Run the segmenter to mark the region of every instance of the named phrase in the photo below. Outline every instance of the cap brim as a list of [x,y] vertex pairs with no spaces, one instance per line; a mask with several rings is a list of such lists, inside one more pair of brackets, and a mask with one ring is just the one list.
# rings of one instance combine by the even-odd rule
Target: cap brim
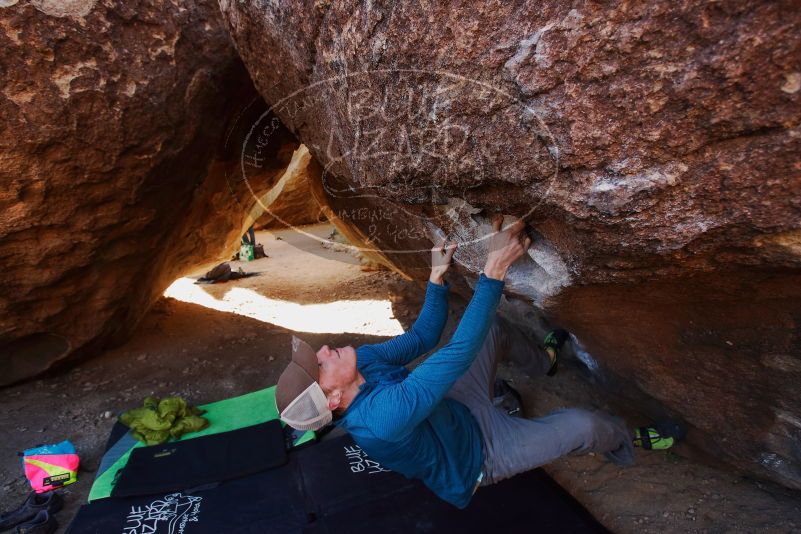
[[319,379],[319,369],[316,354],[312,347],[293,335],[292,342],[292,359],[279,378],[275,393],[276,405],[279,413],[283,412],[289,404],[309,387],[313,383]]

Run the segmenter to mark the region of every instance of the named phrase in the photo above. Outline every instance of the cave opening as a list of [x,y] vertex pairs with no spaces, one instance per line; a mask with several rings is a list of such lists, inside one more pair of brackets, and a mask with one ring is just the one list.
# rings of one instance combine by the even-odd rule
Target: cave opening
[[403,328],[393,314],[391,301],[384,290],[373,282],[373,268],[364,265],[330,223],[326,222],[286,228],[266,227],[255,232],[256,242],[264,247],[266,257],[245,261],[234,259],[228,262],[233,272],[241,270],[253,276],[214,284],[198,284],[196,280],[205,274],[205,269],[177,279],[165,291],[164,296],[217,311],[240,315],[301,333],[364,334],[391,336],[403,333]]

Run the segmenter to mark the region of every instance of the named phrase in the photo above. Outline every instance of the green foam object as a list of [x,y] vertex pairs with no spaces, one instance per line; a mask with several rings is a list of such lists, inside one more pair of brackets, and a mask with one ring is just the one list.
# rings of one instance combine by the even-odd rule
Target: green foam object
[[[178,441],[216,434],[262,423],[279,418],[275,403],[275,385],[271,387],[239,396],[199,406],[207,412],[202,415],[211,423],[206,429],[182,436]],[[147,445],[137,441],[129,451],[124,454],[108,469],[96,478],[90,491],[88,502],[110,497],[117,473],[126,465],[133,449]],[[294,447],[315,439],[315,433],[312,431],[308,431],[295,441]]]

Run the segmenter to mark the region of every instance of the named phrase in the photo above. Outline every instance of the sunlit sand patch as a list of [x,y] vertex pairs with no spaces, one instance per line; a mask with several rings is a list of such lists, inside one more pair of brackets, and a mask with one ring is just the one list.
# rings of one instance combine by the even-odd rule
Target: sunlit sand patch
[[225,294],[222,299],[217,299],[207,293],[190,278],[179,278],[165,291],[164,295],[185,302],[197,304],[214,310],[237,314],[280,326],[295,331],[315,333],[349,333],[391,336],[403,333],[403,327],[393,316],[390,300],[341,300],[333,302],[317,304],[302,304],[265,297],[250,289],[234,287]]

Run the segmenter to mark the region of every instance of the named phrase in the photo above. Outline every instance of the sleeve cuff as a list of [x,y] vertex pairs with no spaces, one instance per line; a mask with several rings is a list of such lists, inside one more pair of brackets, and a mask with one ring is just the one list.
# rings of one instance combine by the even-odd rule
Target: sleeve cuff
[[436,284],[428,280],[427,285],[427,292],[437,292],[435,291],[444,292],[448,292],[450,286],[448,282],[444,281],[443,285]]
[[500,291],[504,288],[505,282],[502,280],[493,279],[488,277],[483,273],[481,273],[479,279],[479,284],[488,285],[493,288]]

